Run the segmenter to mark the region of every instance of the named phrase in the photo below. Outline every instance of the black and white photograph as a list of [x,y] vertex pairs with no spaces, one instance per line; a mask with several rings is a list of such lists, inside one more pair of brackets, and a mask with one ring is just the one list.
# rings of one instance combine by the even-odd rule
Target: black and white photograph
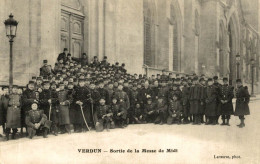
[[260,74],[260,0],[0,0],[0,164],[155,164],[260,164],[260,156]]

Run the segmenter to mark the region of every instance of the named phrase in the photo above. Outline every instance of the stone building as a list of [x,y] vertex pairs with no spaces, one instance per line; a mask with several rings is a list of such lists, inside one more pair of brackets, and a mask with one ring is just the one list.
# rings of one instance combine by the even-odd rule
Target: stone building
[[[110,63],[117,62],[125,63],[130,73],[147,73],[148,75],[160,73],[164,69],[170,72],[187,74],[191,73],[204,74],[208,76],[219,75],[220,77],[227,76],[233,85],[238,75],[250,87],[253,69],[255,90],[258,91],[259,77],[259,55],[258,51],[259,43],[259,0],[137,0],[19,0],[0,0],[0,18],[3,22],[12,13],[15,19],[19,21],[17,35],[14,42],[14,84],[25,85],[32,75],[38,75],[43,59],[47,59],[53,67],[58,54],[66,47],[74,57],[80,57],[83,52],[87,53],[90,60],[96,55],[101,61],[104,56],[108,56]],[[1,39],[0,37],[0,59],[1,65],[0,84],[7,84],[9,73],[9,42],[5,36],[5,29],[3,23],[0,26]],[[236,54],[240,55],[239,75],[237,71]],[[250,62],[251,58],[256,60],[253,68]]]

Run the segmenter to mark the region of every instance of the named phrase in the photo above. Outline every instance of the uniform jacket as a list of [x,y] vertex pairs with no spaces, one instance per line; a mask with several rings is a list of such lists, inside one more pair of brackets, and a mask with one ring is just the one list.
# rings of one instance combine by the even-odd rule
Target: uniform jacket
[[27,89],[23,92],[22,97],[22,103],[23,107],[22,107],[25,112],[29,111],[30,109],[31,111],[31,106],[34,101],[37,100],[36,93],[34,90]]
[[17,128],[21,127],[21,96],[18,94],[13,94],[9,95],[8,107],[7,111],[6,126],[8,128]]
[[[226,85],[222,85],[220,88],[219,98],[220,102],[220,114],[225,115],[230,115],[234,113],[233,109],[233,105],[232,100],[234,96],[233,89],[233,87],[228,85],[227,83]],[[221,100],[224,100],[229,102],[223,104],[222,102],[221,104]]]
[[53,113],[55,109],[58,104],[59,104],[57,92],[50,89],[44,89],[39,95],[39,100],[40,108],[44,110],[45,114],[48,114],[49,113],[50,105],[48,101],[50,98],[52,102],[51,104],[52,106],[52,111]]
[[114,95],[117,99],[119,104],[124,108],[127,110],[129,109],[130,105],[129,98],[127,94],[126,93],[126,92],[118,90],[118,91],[115,92]]
[[[107,114],[113,114],[112,110],[111,109],[108,105],[99,105],[97,108],[97,117],[98,119],[102,119],[103,116]],[[111,116],[112,118],[112,115]]]
[[172,100],[169,102],[168,110],[169,116],[173,116],[171,115],[176,114],[178,116],[180,116],[182,112],[182,108],[181,101],[177,100],[176,101]]
[[216,116],[217,114],[217,103],[218,91],[216,86],[212,85],[211,86],[207,86],[206,91],[206,95],[205,100],[206,104],[205,115],[208,116]]
[[41,123],[39,124],[44,125],[45,121],[47,120],[47,116],[45,115],[43,110],[30,110],[27,115],[26,118],[26,125],[30,127],[34,128],[34,124],[37,123]]
[[0,125],[4,125],[2,124],[6,123],[6,118],[8,106],[9,96],[7,95],[1,95],[0,102]]
[[250,96],[248,90],[249,89],[245,86],[244,88],[244,86],[240,86],[240,87],[236,89],[236,104],[235,111],[234,115],[238,116],[249,115],[250,113],[249,107],[248,104],[250,100]]
[[108,103],[109,105],[109,100],[110,100],[108,91],[104,88],[98,88],[97,91],[99,92],[100,96],[101,97],[105,99],[107,105]]

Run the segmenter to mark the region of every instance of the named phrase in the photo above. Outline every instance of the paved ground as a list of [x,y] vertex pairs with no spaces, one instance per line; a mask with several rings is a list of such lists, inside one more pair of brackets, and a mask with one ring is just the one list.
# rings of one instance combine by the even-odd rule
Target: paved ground
[[[24,163],[29,164],[66,163],[70,164],[75,163],[147,163],[193,163],[204,164],[217,163],[260,164],[260,134],[258,128],[260,121],[260,112],[258,107],[260,107],[260,100],[255,100],[250,103],[251,115],[245,119],[246,127],[241,129],[236,126],[239,122],[238,118],[232,117],[230,127],[226,126],[186,125],[155,125],[151,124],[141,125],[131,125],[124,129],[116,129],[106,132],[97,133],[93,131],[85,133],[79,133],[70,135],[66,134],[57,136],[57,137],[50,135],[48,139],[44,139],[40,136],[32,140],[25,138],[4,142],[0,141],[0,164],[17,164]],[[101,149],[101,153],[79,153],[78,149]],[[141,153],[142,149],[156,150],[156,153]],[[134,151],[131,153],[120,153],[120,149],[126,150],[130,149]],[[213,158],[217,156],[229,156],[231,159],[221,159]],[[166,149],[178,149],[178,152],[166,153]],[[118,150],[118,153],[110,153],[110,149]],[[163,154],[157,151],[162,148],[165,152]],[[241,157],[232,160],[233,155]],[[135,149],[141,150],[139,153],[135,153]]]

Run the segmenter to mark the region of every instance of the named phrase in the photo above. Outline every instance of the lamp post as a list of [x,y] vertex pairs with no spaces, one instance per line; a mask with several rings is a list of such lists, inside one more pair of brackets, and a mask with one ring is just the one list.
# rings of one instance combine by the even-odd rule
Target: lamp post
[[251,97],[255,97],[254,92],[254,69],[255,61],[253,58],[250,60],[251,64],[251,79],[252,77],[251,86]]
[[14,15],[10,14],[8,19],[4,22],[6,30],[6,35],[9,39],[10,47],[10,51],[9,68],[9,89],[12,94],[13,80],[13,51],[12,53],[13,41],[14,37],[16,37],[16,34],[18,22],[14,19],[13,20],[13,16]]
[[241,78],[238,76],[240,75],[239,71],[240,59],[240,55],[238,54],[237,53],[236,57],[237,71],[237,79]]

